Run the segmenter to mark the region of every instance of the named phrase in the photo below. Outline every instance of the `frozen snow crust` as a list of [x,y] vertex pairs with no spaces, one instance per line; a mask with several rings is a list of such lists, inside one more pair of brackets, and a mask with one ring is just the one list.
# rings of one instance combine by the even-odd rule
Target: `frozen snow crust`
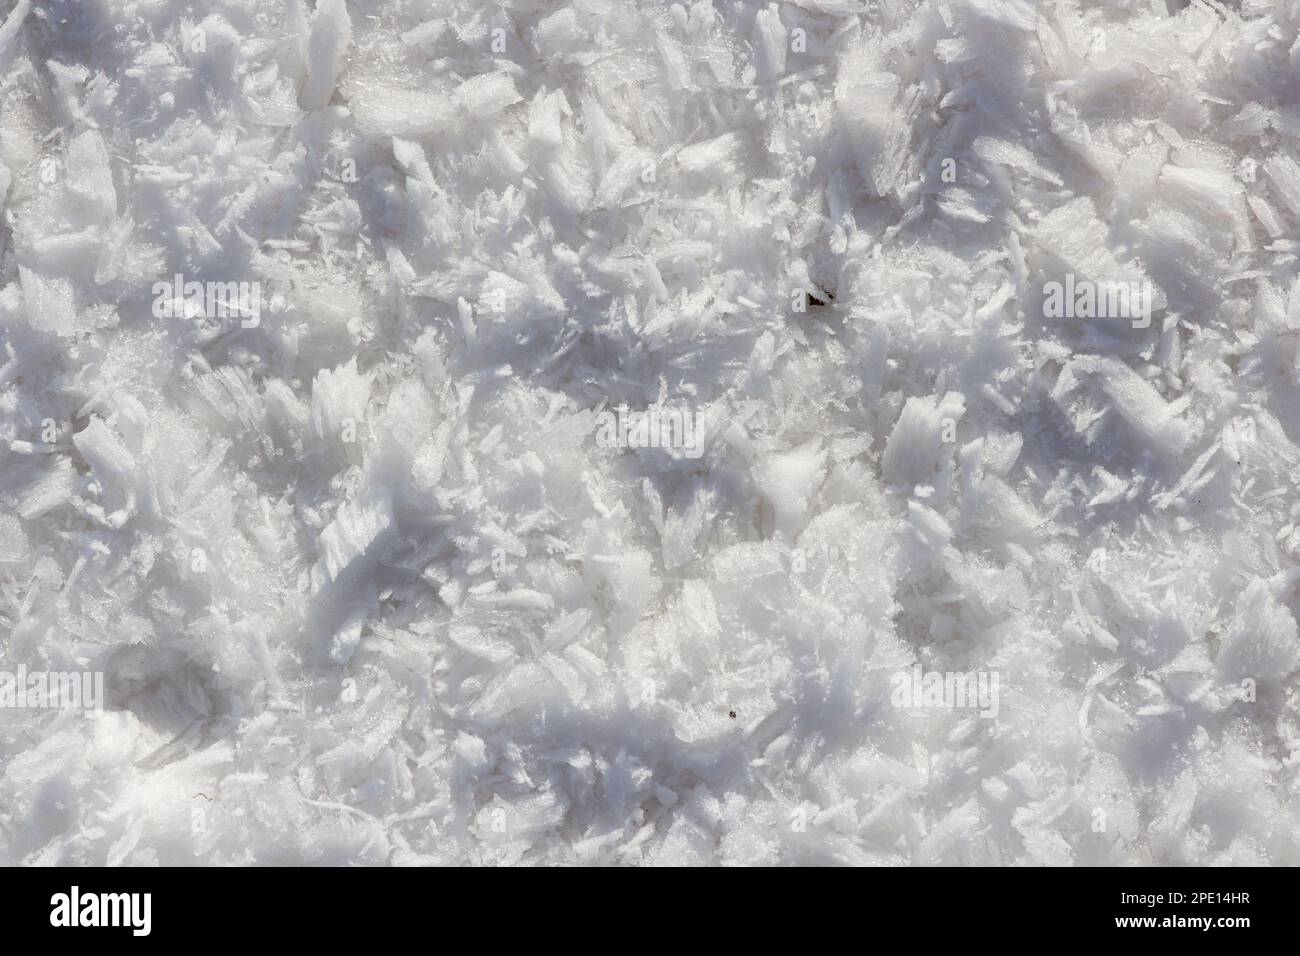
[[[23,1],[0,4],[0,670],[104,674],[103,715],[33,706],[0,708],[0,863],[1300,864],[1297,683],[1300,270],[1300,3],[787,0],[779,4],[391,0]],[[596,441],[599,413],[675,409],[700,427],[700,453]],[[1148,320],[1047,314],[1047,284],[1147,283]],[[982,710],[910,690],[952,673],[978,675],[998,693]],[[244,283],[239,311],[213,309],[210,283]]]

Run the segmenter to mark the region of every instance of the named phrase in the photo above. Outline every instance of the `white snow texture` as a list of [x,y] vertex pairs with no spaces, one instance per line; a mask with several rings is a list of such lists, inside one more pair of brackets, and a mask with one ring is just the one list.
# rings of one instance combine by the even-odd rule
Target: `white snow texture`
[[[328,864],[869,865],[1300,864],[1300,372],[1300,3],[1295,0],[698,0],[210,0],[7,0],[0,21],[0,864]],[[102,714],[4,697],[4,674],[103,674]],[[1051,283],[1146,287],[1149,310],[1131,320],[1049,303]],[[598,443],[600,423],[653,410],[685,414],[700,454],[623,436]],[[982,707],[942,695],[956,673],[997,691]]]

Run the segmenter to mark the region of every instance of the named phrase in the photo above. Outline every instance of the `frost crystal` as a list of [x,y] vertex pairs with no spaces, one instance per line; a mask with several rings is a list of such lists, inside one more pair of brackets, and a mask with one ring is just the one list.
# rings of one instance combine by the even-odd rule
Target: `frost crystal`
[[[1299,864],[1300,608],[1300,116],[1294,103],[1300,12],[1294,2],[935,0],[481,2],[474,0],[215,0],[201,5],[18,0],[0,19],[0,864]],[[102,707],[21,706],[17,674],[46,687],[103,686]]]

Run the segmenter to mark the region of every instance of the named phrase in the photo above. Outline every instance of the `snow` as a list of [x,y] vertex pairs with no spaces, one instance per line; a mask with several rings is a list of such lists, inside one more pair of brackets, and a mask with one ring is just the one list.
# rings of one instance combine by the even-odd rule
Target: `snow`
[[[103,674],[104,713],[0,706],[0,864],[1300,865],[1300,235],[1300,9],[1284,0],[1032,4],[1023,0],[571,0],[541,4],[442,0],[213,0],[196,13],[168,3],[0,3],[0,673]],[[997,688],[995,705],[892,700],[897,676]],[[688,447],[600,435],[611,414],[678,421]]]

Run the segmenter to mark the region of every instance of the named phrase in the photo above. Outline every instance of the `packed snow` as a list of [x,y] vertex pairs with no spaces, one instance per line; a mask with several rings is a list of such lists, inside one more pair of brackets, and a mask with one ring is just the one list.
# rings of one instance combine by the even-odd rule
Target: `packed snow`
[[0,3],[0,864],[1300,865],[1300,161],[1300,1],[1198,0],[572,0],[5,0]]

